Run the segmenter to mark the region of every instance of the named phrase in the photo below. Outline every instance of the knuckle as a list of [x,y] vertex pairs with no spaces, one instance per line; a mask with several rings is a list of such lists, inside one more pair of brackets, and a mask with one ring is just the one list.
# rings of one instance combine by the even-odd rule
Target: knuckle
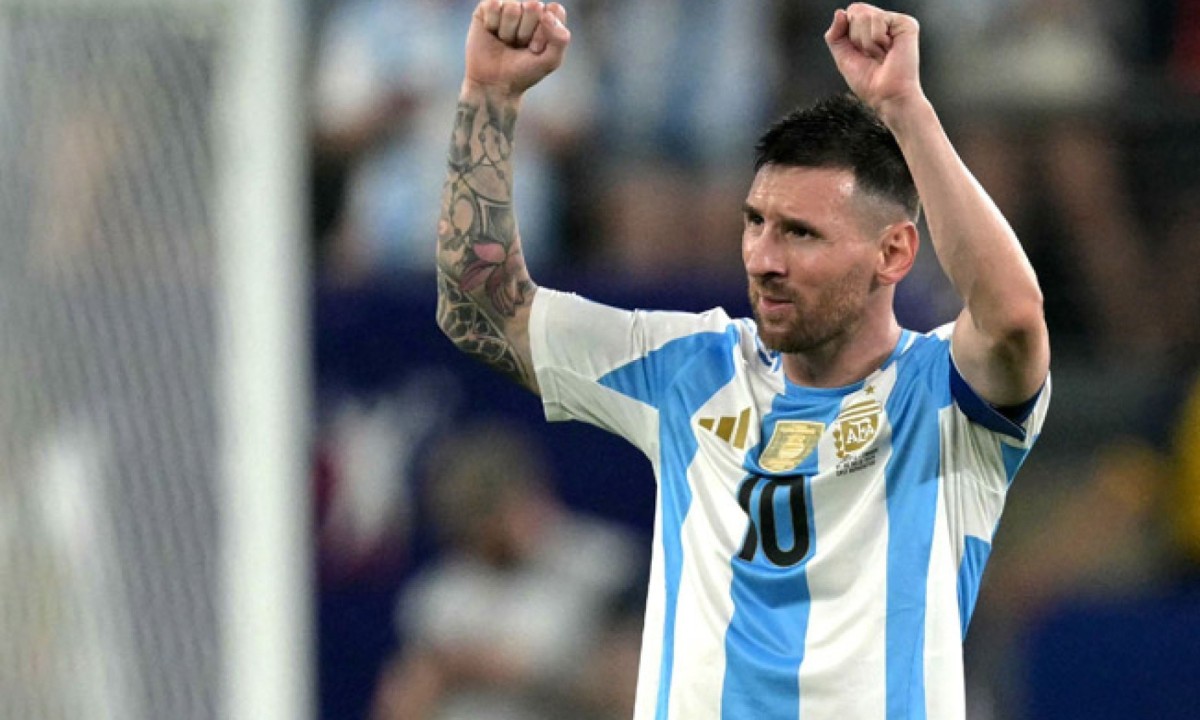
[[899,25],[905,25],[915,30],[919,30],[919,22],[915,17],[904,13],[895,12],[890,14],[889,20],[893,23]]

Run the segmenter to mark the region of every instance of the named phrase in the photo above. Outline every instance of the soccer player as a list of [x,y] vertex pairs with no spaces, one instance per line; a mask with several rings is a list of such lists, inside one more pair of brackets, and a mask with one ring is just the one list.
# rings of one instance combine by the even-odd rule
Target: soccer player
[[[523,92],[560,65],[570,38],[562,6],[485,0],[476,9],[467,39],[467,67],[453,134],[438,240],[439,324],[460,349],[498,368],[541,395],[549,419],[582,419],[624,436],[649,456],[658,480],[655,534],[635,714],[639,720],[961,718],[965,715],[962,644],[1009,484],[1039,434],[1049,399],[1049,346],[1039,283],[1010,227],[956,155],[922,89],[918,71],[918,24],[913,18],[859,3],[836,12],[824,39],[852,93],[789,115],[767,131],[756,148],[756,173],[743,206],[742,250],[754,319],[731,319],[720,309],[701,314],[621,311],[534,285],[524,266],[512,201],[512,138]],[[893,311],[894,287],[911,268],[918,245],[918,192],[938,259],[966,304],[956,321],[925,335],[900,328]]]

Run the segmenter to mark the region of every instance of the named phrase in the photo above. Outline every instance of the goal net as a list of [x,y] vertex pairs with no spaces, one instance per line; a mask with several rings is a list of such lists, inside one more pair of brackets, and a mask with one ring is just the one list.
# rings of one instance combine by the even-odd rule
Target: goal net
[[229,533],[227,391],[229,380],[223,268],[230,267],[221,214],[221,123],[213,120],[220,105],[233,9],[252,4],[198,0],[0,0],[0,718],[125,720],[209,718],[234,714],[224,696],[231,632],[225,588],[238,581],[228,575]]

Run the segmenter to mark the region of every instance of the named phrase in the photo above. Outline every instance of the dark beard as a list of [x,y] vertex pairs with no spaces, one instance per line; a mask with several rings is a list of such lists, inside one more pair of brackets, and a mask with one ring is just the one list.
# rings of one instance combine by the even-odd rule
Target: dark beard
[[[796,314],[785,326],[775,322],[765,322],[759,311],[758,292],[752,280],[749,290],[750,303],[758,328],[759,337],[768,349],[788,354],[808,352],[824,346],[846,333],[860,321],[871,282],[865,283],[849,274],[824,293],[810,307],[802,306],[791,292],[786,293],[787,298],[793,305]],[[781,294],[778,290],[768,285],[762,289],[773,290],[770,294],[777,297]]]

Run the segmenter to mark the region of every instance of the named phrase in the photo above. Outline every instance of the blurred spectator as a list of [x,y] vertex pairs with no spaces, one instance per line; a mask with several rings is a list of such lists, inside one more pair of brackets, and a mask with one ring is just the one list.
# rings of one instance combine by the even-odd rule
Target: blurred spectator
[[1127,357],[1130,353],[1155,354],[1163,338],[1157,293],[1147,255],[1154,249],[1135,216],[1112,119],[1128,85],[1114,30],[1135,22],[1134,10],[1115,3],[1087,3],[1080,0],[976,0],[966,3],[925,0],[930,37],[941,54],[935,82],[956,125],[957,142],[966,161],[1015,227],[1046,279],[1047,309],[1050,321],[1066,331],[1082,326],[1091,348]]
[[[325,268],[342,279],[406,271],[433,271],[437,210],[446,173],[447,128],[453,114],[464,70],[462,49],[475,0],[344,0],[330,10],[318,44],[314,83],[314,111],[318,167],[344,163],[347,179],[344,202],[326,244]],[[516,140],[521,147],[515,193],[521,206],[521,229],[526,260],[535,268],[555,258],[558,229],[557,162],[584,132],[590,117],[594,83],[586,41],[575,40],[563,71],[538,87],[523,113]]]
[[772,34],[772,3],[733,3],[722,0],[615,0],[598,6],[589,26],[574,34],[573,41],[585,35],[596,39],[603,63],[605,101],[601,110],[605,157],[598,220],[601,227],[596,259],[601,266],[645,276],[708,270],[740,277],[740,209],[752,172],[750,152],[772,109],[778,64]]
[[373,713],[380,720],[530,720],[568,718],[628,718],[631,714],[636,681],[637,634],[628,625],[611,622],[616,600],[638,579],[639,553],[631,539],[613,527],[569,513],[552,494],[545,457],[533,440],[496,421],[458,429],[430,454],[435,464],[428,480],[428,513],[445,546],[445,556],[418,575],[402,594],[396,620],[403,647],[384,672]]
[[413,460],[422,446],[452,417],[462,402],[463,388],[456,377],[443,369],[423,368],[405,374],[392,389],[360,396],[341,394],[325,398],[316,447],[316,524],[321,581],[330,584],[392,577],[408,562],[414,522]]

